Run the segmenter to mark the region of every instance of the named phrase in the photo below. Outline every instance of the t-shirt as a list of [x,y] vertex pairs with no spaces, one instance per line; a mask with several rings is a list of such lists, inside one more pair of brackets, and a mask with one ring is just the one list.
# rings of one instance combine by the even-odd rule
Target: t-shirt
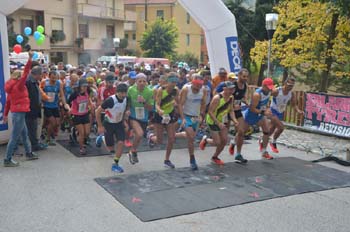
[[134,85],[128,88],[128,102],[130,106],[130,111],[131,113],[130,118],[138,120],[145,122],[147,122],[149,117],[149,112],[144,106],[145,102],[148,105],[154,105],[153,90],[147,87],[145,87],[141,93],[138,89],[136,85]]

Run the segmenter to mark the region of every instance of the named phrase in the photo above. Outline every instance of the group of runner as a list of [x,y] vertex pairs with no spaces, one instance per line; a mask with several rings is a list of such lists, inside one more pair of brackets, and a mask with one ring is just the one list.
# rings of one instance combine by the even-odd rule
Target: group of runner
[[[187,138],[190,168],[197,171],[198,167],[195,157],[195,140],[199,127],[207,125],[210,132],[210,138],[205,134],[198,145],[203,151],[208,143],[217,148],[210,161],[221,166],[225,163],[218,157],[228,143],[229,131],[232,123],[236,132],[235,140],[230,141],[229,152],[237,162],[248,163],[242,154],[244,136],[250,125],[258,125],[262,130],[263,135],[259,144],[262,157],[269,160],[273,158],[267,150],[268,140],[272,136],[270,146],[273,152],[278,152],[276,141],[283,130],[282,117],[289,100],[298,112],[303,113],[297,106],[295,97],[292,91],[295,82],[295,78],[288,78],[282,87],[275,88],[272,78],[266,78],[252,96],[250,105],[247,101],[247,94],[249,73],[247,69],[241,69],[237,76],[233,73],[228,74],[224,68],[220,69],[219,75],[212,79],[209,70],[201,70],[197,73],[193,71],[186,75],[186,70],[177,70],[157,72],[147,75],[140,70],[133,71],[120,66],[119,75],[104,69],[96,75],[96,71],[89,70],[84,73],[74,69],[65,71],[54,69],[43,74],[43,79],[40,84],[40,91],[44,109],[43,134],[44,144],[54,145],[60,126],[62,130],[68,129],[70,133],[70,140],[79,144],[81,155],[86,155],[86,146],[90,144],[90,129],[96,125],[98,135],[96,139],[96,146],[101,147],[103,142],[109,151],[115,155],[112,170],[120,173],[124,171],[120,164],[120,160],[125,143],[130,148],[128,155],[131,165],[139,162],[137,151],[142,139],[147,139],[151,147],[162,144],[165,130],[167,139],[164,166],[171,168],[176,168],[170,158],[176,136]],[[128,142],[132,134],[133,139],[132,143]],[[243,111],[243,104],[247,107]]]

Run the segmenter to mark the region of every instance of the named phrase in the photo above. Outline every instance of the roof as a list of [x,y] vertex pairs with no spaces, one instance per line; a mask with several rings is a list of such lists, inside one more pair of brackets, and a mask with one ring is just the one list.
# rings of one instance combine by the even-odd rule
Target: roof
[[173,4],[178,0],[124,0],[124,4],[129,5],[136,5],[143,4],[141,5],[150,4]]

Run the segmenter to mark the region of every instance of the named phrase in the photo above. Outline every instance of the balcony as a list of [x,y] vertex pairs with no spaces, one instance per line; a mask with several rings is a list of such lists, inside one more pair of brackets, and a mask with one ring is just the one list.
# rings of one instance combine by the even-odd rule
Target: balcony
[[125,15],[124,10],[120,9],[115,9],[108,7],[101,6],[88,4],[84,3],[78,3],[77,6],[77,10],[79,15],[90,17],[105,19],[109,19],[125,21]]
[[136,23],[134,22],[125,22],[124,25],[124,30],[127,31],[136,31]]
[[125,13],[125,20],[127,21],[136,22],[137,16],[136,12],[134,11],[126,10]]
[[37,45],[37,44],[33,36],[29,36],[29,40],[28,43],[31,47],[32,50],[49,50],[51,49],[50,38],[49,36],[46,36],[44,43],[41,45]]

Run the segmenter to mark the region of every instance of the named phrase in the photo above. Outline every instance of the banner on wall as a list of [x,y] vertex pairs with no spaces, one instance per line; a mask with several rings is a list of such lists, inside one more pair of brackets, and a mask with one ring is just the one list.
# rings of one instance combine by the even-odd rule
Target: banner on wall
[[[8,126],[7,122],[6,125],[3,120],[4,114],[4,109],[6,101],[6,97],[5,92],[3,87],[5,83],[4,69],[3,64],[4,64],[3,60],[3,56],[0,56],[0,87],[1,85],[0,92],[0,131],[8,130]],[[4,54],[1,52],[3,52],[2,43],[0,42],[0,54]],[[3,41],[2,40],[2,36],[0,31],[0,41]]]
[[334,135],[345,137],[350,137],[350,96],[343,96],[331,95],[316,93],[305,93],[305,108],[304,127],[310,127],[319,131]]
[[235,17],[228,9],[222,1],[205,1],[205,5],[202,0],[178,0],[183,7],[200,26],[201,26],[205,33],[206,40],[211,70],[214,75],[219,71],[219,68],[223,67],[232,72],[238,73],[241,68],[241,61]]

